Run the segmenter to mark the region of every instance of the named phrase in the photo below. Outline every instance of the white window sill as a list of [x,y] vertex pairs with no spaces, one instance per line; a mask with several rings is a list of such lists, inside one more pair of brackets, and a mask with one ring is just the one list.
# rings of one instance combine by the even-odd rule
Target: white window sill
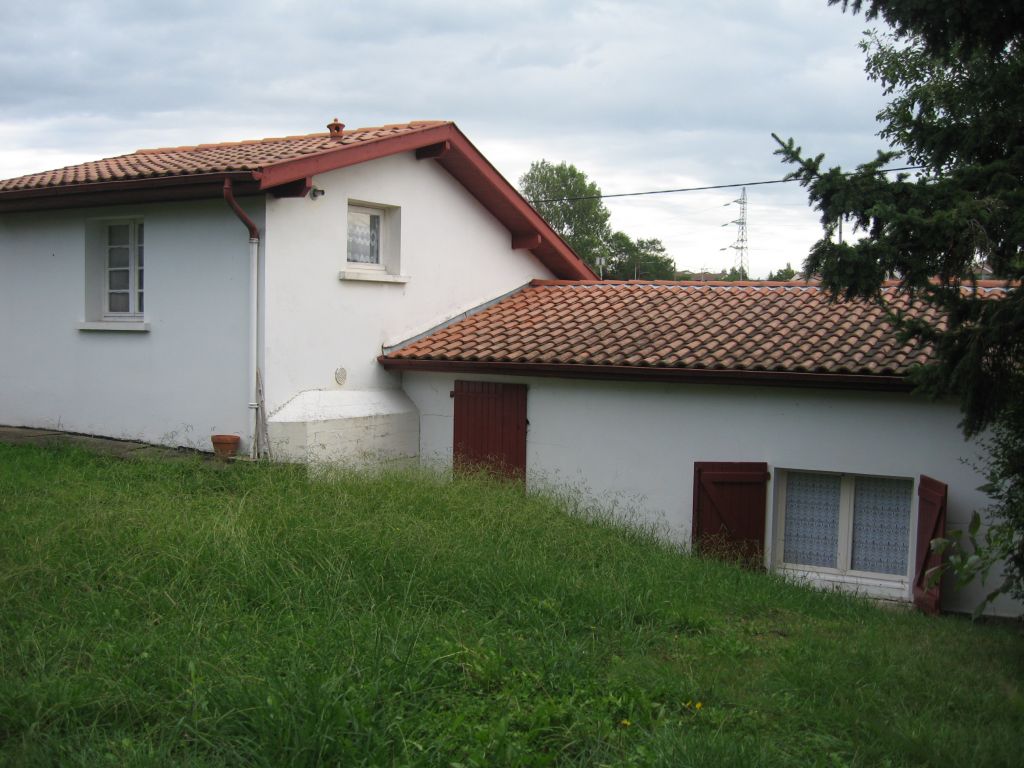
[[148,333],[151,328],[150,323],[142,321],[100,321],[96,322],[83,322],[76,324],[76,329],[81,331],[141,332]]
[[836,570],[816,568],[809,566],[796,566],[785,564],[777,569],[799,581],[803,581],[820,587],[833,588],[877,598],[904,601],[911,599],[910,582],[909,577],[884,574],[844,573]]
[[346,280],[403,284],[408,282],[410,278],[406,275],[396,275],[385,272],[381,270],[357,269],[347,269],[339,272],[338,276],[339,280]]

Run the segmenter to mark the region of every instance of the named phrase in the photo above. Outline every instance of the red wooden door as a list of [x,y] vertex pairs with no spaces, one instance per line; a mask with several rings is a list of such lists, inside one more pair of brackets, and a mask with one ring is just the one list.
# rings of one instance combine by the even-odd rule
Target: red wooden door
[[762,565],[765,538],[767,483],[769,476],[766,463],[696,462],[694,468],[693,541],[699,549],[729,558],[738,558],[753,565]]
[[913,598],[915,605],[925,613],[937,614],[941,606],[941,586],[938,581],[933,585],[929,585],[932,570],[940,566],[942,562],[942,555],[931,550],[930,543],[932,539],[945,537],[948,487],[943,483],[927,476],[921,475],[919,482],[918,495],[919,499],[916,552],[915,577],[913,587]]
[[526,441],[527,421],[526,398],[527,389],[526,385],[471,381],[456,381],[454,392],[454,428],[453,459],[456,469],[484,467],[501,475],[524,481],[526,468]]

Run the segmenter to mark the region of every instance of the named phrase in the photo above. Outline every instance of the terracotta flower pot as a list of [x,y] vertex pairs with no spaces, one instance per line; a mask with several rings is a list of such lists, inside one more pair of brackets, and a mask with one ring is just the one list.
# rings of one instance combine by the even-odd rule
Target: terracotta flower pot
[[216,434],[211,436],[211,440],[213,445],[215,456],[221,459],[230,459],[236,455],[240,444],[240,436],[236,435],[222,434]]

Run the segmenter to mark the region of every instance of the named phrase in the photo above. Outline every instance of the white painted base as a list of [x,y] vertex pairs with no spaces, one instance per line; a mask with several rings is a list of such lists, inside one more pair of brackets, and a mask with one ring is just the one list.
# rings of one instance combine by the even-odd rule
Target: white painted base
[[416,464],[419,451],[419,412],[406,395],[398,390],[309,390],[298,394],[271,416],[268,422],[268,430],[275,459],[313,464],[330,463],[356,467],[387,465]]

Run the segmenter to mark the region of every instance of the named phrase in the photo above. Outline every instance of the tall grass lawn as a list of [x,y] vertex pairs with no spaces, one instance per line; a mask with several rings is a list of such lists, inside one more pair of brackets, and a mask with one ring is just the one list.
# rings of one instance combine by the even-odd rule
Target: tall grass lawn
[[973,623],[960,616],[929,617],[790,584],[778,577],[686,555],[637,528],[617,524],[572,503],[481,478],[448,479],[424,472],[314,475],[294,466],[109,459],[72,449],[0,446],[0,766],[541,766],[1024,766],[1024,638],[1019,624]]

